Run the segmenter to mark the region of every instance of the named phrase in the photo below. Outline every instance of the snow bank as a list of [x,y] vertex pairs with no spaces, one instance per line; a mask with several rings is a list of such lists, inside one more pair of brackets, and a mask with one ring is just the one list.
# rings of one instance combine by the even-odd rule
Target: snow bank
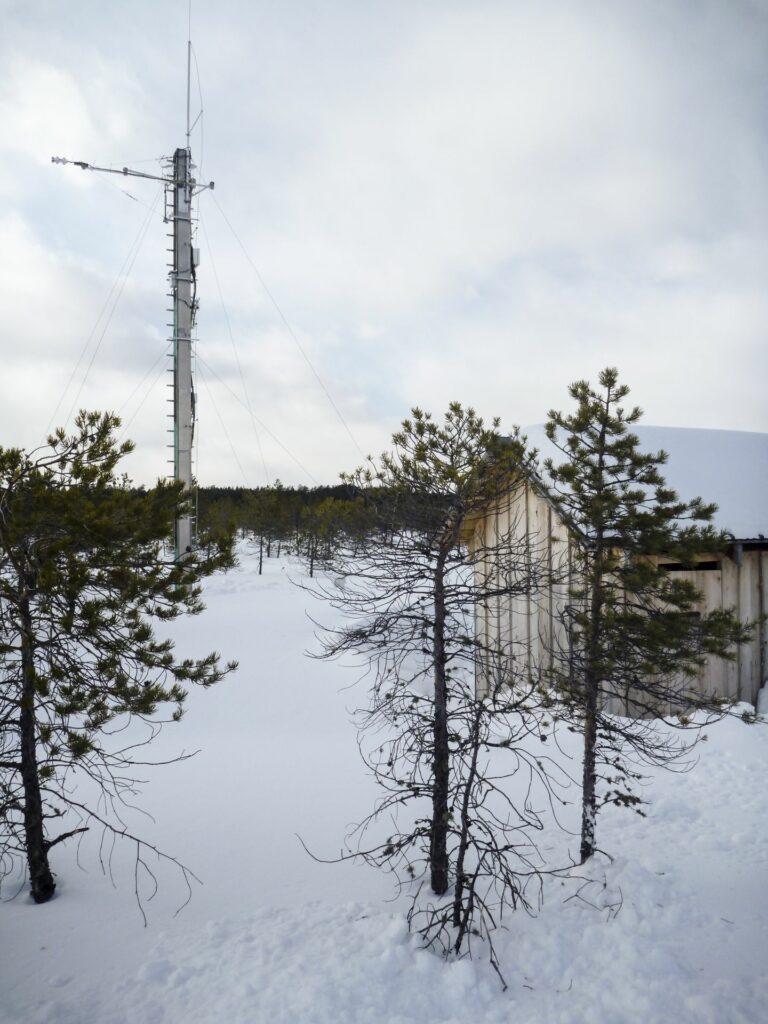
[[401,914],[386,913],[376,905],[315,903],[292,909],[267,909],[211,921],[181,938],[163,937],[148,949],[143,965],[110,990],[97,984],[37,1001],[26,1010],[29,1024],[206,1024],[258,1022],[276,1024],[421,1024],[508,1023],[511,1013],[530,1024],[656,1022],[755,1024],[767,992],[761,972],[712,970],[721,960],[721,950],[738,942],[739,922],[718,917],[694,889],[681,889],[678,880],[621,859],[594,866],[592,884],[567,885],[571,900],[552,899],[535,921],[517,914],[499,945],[510,988],[505,994],[483,960],[446,963],[418,947]]

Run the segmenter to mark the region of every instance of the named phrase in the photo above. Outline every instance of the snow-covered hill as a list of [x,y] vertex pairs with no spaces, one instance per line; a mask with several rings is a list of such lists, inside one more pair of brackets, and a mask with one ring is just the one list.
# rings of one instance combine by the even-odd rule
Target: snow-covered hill
[[12,1024],[455,1024],[524,1021],[528,1024],[668,1024],[751,1024],[762,1019],[768,1000],[765,960],[768,933],[768,728],[730,720],[710,729],[693,773],[658,777],[648,791],[648,818],[609,808],[600,819],[600,842],[616,859],[600,858],[583,899],[564,900],[574,886],[551,886],[539,917],[513,916],[498,945],[509,988],[505,994],[485,959],[447,963],[420,949],[405,927],[402,903],[393,902],[390,881],[361,865],[320,865],[303,853],[296,832],[322,857],[338,854],[347,826],[367,810],[375,793],[360,764],[348,710],[360,701],[354,668],[308,660],[302,652],[314,644],[311,620],[331,615],[286,578],[299,568],[270,560],[261,579],[247,557],[242,568],[209,584],[206,614],[176,626],[180,650],[199,654],[215,647],[242,664],[238,673],[211,691],[193,693],[185,720],[166,730],[153,752],[156,760],[200,748],[198,756],[181,764],[149,769],[140,802],[157,820],[137,821],[147,836],[184,860],[202,880],[187,908],[172,916],[186,893],[178,875],[159,865],[159,894],[148,903],[145,929],[133,895],[133,850],[114,852],[114,884],[99,868],[99,837],[88,835],[79,850],[58,848],[52,854],[59,885],[54,901],[35,907],[24,893],[0,906],[0,1020]]

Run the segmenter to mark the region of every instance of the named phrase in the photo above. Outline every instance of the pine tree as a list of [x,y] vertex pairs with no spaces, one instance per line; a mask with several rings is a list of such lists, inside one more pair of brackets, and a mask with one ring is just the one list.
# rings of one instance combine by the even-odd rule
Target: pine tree
[[[195,614],[202,609],[200,583],[207,576],[232,564],[231,545],[226,543],[204,556],[175,561],[167,544],[176,516],[186,501],[178,484],[160,482],[149,491],[132,488],[127,479],[115,475],[121,459],[133,448],[128,442],[119,446],[113,437],[120,420],[110,414],[80,413],[72,436],[58,430],[44,450],[29,454],[17,449],[0,449],[0,841],[4,855],[26,857],[33,899],[45,903],[56,889],[48,852],[58,844],[96,824],[119,836],[126,833],[115,809],[133,789],[132,767],[141,750],[103,742],[106,728],[137,719],[149,723],[149,738],[156,734],[161,708],[169,705],[171,719],[181,718],[188,683],[211,685],[235,665],[220,666],[216,653],[198,660],[177,658],[172,641],[157,639],[151,621],[169,621],[184,613]],[[85,798],[72,783],[78,774],[99,786],[99,799]],[[142,842],[135,836],[138,858]]]
[[[540,876],[533,835],[542,825],[532,799],[515,803],[504,781],[518,771],[523,793],[550,786],[542,760],[529,754],[522,738],[540,733],[545,717],[537,703],[536,682],[518,677],[511,654],[475,634],[475,614],[483,602],[545,588],[541,565],[514,527],[494,539],[492,551],[479,542],[468,549],[467,537],[496,501],[507,501],[511,487],[522,486],[532,459],[519,432],[503,438],[496,421],[488,428],[473,410],[453,402],[441,423],[417,408],[393,437],[392,450],[345,479],[367,505],[366,540],[340,535],[327,560],[327,571],[312,587],[345,614],[345,625],[326,634],[324,656],[334,658],[348,652],[366,657],[371,670],[367,701],[359,711],[361,752],[383,792],[373,811],[356,829],[351,854],[393,872],[403,885],[418,878],[409,920],[426,942],[459,952],[478,934],[488,940],[494,965],[492,932],[507,908],[527,904],[527,882]],[[420,897],[422,873],[434,896]],[[497,567],[490,574],[484,567],[491,554]]]
[[[560,654],[557,676],[560,689],[574,711],[584,735],[581,862],[595,853],[596,816],[605,802],[636,807],[640,802],[633,785],[641,776],[638,763],[675,764],[693,745],[687,736],[671,740],[669,730],[659,727],[658,715],[676,711],[681,729],[690,724],[689,713],[698,709],[715,715],[722,713],[722,702],[693,691],[690,684],[709,654],[728,658],[750,633],[728,609],[698,614],[699,593],[692,583],[664,570],[663,561],[693,566],[697,554],[723,552],[727,539],[710,526],[716,507],[697,498],[684,502],[665,483],[660,469],[667,460],[666,452],[641,452],[638,437],[628,429],[642,417],[641,409],[621,406],[630,389],[618,383],[618,370],[609,367],[600,374],[600,392],[582,380],[568,388],[577,408],[567,415],[551,410],[546,427],[547,435],[567,459],[558,466],[550,459],[545,462],[560,515],[576,540],[575,585],[563,614],[567,644]],[[606,711],[613,698],[620,698],[634,717],[619,719]]]

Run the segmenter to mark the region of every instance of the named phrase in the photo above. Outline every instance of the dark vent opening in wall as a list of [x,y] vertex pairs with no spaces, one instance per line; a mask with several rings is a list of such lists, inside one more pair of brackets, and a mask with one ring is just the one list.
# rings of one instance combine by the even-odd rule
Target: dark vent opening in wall
[[685,565],[681,563],[660,563],[659,567],[667,572],[716,571],[721,569],[721,563],[718,561],[701,561],[691,565]]

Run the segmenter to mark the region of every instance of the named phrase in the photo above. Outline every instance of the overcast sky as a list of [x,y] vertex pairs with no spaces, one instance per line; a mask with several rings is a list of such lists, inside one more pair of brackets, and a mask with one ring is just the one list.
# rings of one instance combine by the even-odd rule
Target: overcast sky
[[[651,424],[766,431],[768,367],[768,0],[464,0],[327,0],[193,0],[193,117],[205,108],[191,140],[199,178],[217,182],[199,201],[199,478],[201,483],[329,482],[381,448],[414,403],[439,414],[455,398],[508,426],[541,422],[549,408],[567,406],[567,383],[616,364]],[[165,472],[167,413],[161,355],[166,350],[166,232],[156,184],[51,165],[51,155],[159,173],[158,159],[184,143],[187,0],[0,0],[0,280],[1,338],[0,444],[33,447],[76,406],[116,410],[139,447],[128,468],[143,483]],[[118,303],[104,332],[122,269],[135,256]],[[314,368],[314,374],[256,275],[254,265]]]

